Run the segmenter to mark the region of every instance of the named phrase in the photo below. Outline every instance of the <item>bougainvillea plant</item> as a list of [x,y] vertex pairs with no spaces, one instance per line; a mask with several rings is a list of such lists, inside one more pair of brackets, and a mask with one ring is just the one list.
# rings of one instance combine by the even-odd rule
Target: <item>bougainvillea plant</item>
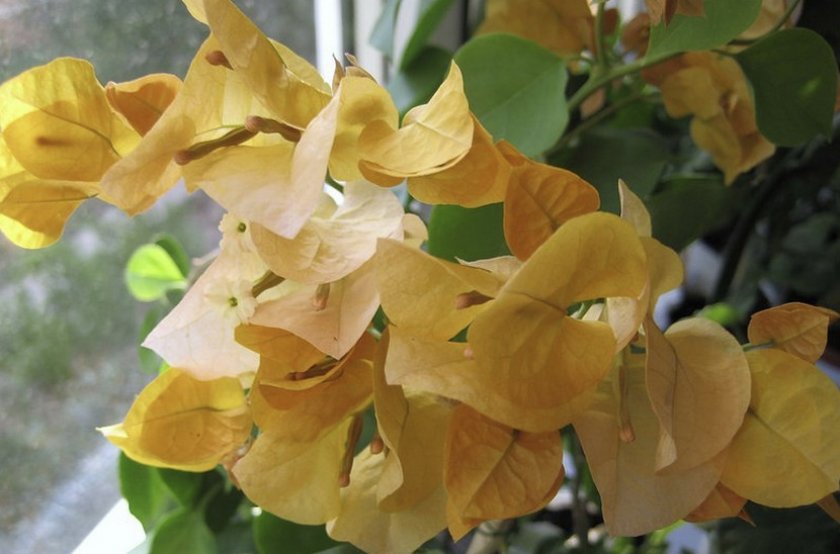
[[[648,12],[626,22],[603,2],[489,0],[474,36],[454,55],[422,44],[448,1],[429,3],[387,89],[349,56],[327,83],[308,62],[264,34],[229,0],[183,0],[188,10],[210,30],[183,79],[162,73],[102,86],[85,60],[61,58],[12,78],[0,86],[0,231],[23,248],[42,248],[57,240],[78,205],[95,197],[133,215],[145,210],[181,181],[190,192],[200,188],[224,209],[218,254],[143,343],[165,361],[162,371],[139,395],[122,422],[100,431],[125,454],[121,470],[137,479],[164,479],[181,504],[165,517],[145,499],[131,506],[150,531],[151,552],[185,535],[197,551],[215,551],[216,535],[235,521],[252,521],[260,550],[272,549],[268,514],[299,525],[324,525],[329,537],[371,552],[409,552],[442,534],[484,540],[472,530],[538,512],[554,499],[575,465],[573,547],[586,551],[592,538],[580,475],[590,476],[607,537],[639,536],[685,521],[749,518],[751,505],[784,508],[818,503],[836,518],[840,470],[840,391],[814,363],[822,356],[836,311],[795,301],[753,312],[744,338],[704,315],[683,318],[662,329],[653,316],[659,297],[684,283],[684,268],[676,249],[733,218],[731,203],[758,195],[778,147],[795,147],[830,135],[837,101],[837,64],[832,48],[817,32],[792,26],[801,8],[797,1],[647,0]],[[389,2],[374,37],[387,51],[399,2]],[[179,270],[161,245],[142,250],[162,273]],[[657,126],[680,147],[664,148],[656,134],[638,129]],[[249,502],[264,513],[257,519],[239,509]],[[283,522],[288,536],[310,533]],[[307,548],[333,544],[318,535]]]

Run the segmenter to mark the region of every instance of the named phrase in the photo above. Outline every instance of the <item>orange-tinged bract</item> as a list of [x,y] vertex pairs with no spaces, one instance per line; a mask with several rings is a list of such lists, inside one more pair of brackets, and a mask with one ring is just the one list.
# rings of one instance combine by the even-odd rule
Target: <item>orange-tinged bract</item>
[[[746,501],[782,508],[817,502],[836,519],[840,511],[832,496],[840,478],[840,391],[815,366],[837,312],[797,302],[754,313],[745,346],[718,324],[698,317],[678,321],[663,332],[653,318],[658,298],[681,284],[684,272],[679,255],[651,235],[661,228],[631,187],[619,180],[621,217],[599,212],[598,190],[571,171],[528,158],[504,140],[496,142],[469,107],[464,78],[476,106],[482,104],[471,79],[477,63],[463,54],[464,76],[455,62],[429,101],[400,116],[392,96],[349,54],[347,69],[337,64],[330,87],[308,61],[263,34],[230,0],[183,0],[191,14],[210,29],[183,81],[160,73],[102,87],[88,62],[65,57],[29,70],[0,85],[0,230],[20,247],[41,248],[57,240],[71,214],[85,199],[97,197],[132,214],[145,210],[182,178],[188,191],[200,188],[225,210],[218,253],[143,342],[171,366],[142,391],[122,422],[100,431],[138,463],[202,472],[220,465],[258,507],[296,523],[325,525],[329,535],[370,552],[411,552],[445,528],[458,540],[482,522],[519,517],[544,508],[563,482],[564,438],[579,440],[601,499],[606,528],[613,535],[641,535],[683,519],[747,518]],[[759,132],[750,88],[736,60],[710,52],[688,52],[646,70],[671,117],[692,116],[691,135],[731,182],[774,152]],[[582,133],[623,111],[630,80],[602,47],[613,14],[585,0],[490,0],[480,32],[512,31],[574,59],[570,71],[590,71],[590,78],[568,104],[578,128],[557,146],[565,151]],[[490,259],[445,261],[421,249],[429,234],[414,201],[472,208],[499,203],[508,255]],[[702,0],[648,0],[651,21],[668,24],[674,14],[702,16]],[[780,2],[766,2],[767,9],[779,14]]]
[[698,146],[709,153],[717,166],[723,171],[725,183],[730,184],[741,173],[748,171],[773,154],[775,147],[758,131],[752,94],[745,76],[735,60],[713,52],[687,52],[677,59],[653,68],[646,73],[647,78],[661,88],[664,102],[669,115],[673,117],[693,116],[690,128],[692,138]]
[[780,349],[811,363],[815,362],[821,357],[826,346],[828,326],[838,319],[840,315],[832,310],[796,302],[792,302],[757,312],[751,318],[748,330],[748,337],[751,343],[755,345],[770,343],[772,347]]
[[531,40],[560,55],[568,55],[580,52],[591,43],[591,30],[595,20],[586,0],[489,0],[485,19],[477,30],[478,34],[499,32],[512,33]]
[[454,506],[462,517],[481,519],[499,519],[515,517],[541,509],[554,496],[563,480],[563,443],[559,432],[531,433],[519,431],[502,425],[462,404],[454,413],[447,437],[445,472],[446,487]]

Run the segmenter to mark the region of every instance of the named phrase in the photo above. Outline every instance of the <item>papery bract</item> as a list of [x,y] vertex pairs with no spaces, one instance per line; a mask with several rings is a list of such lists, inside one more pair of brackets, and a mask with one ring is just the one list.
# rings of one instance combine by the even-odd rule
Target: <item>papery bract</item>
[[230,378],[200,381],[180,369],[170,368],[159,376],[140,393],[122,423],[99,429],[105,436],[134,460],[147,465],[199,472],[211,469],[244,443],[250,436],[252,422],[243,390],[238,380]]
[[749,410],[742,426],[729,448],[726,467],[721,482],[739,495],[769,507],[791,507],[812,503],[837,490],[840,477],[840,455],[836,448],[840,426],[840,392],[832,381],[818,368],[788,353],[770,348],[746,353],[752,376],[752,392]]
[[840,317],[835,311],[797,302],[792,302],[753,313],[748,329],[748,338],[753,345],[760,345],[771,341],[774,348],[778,348],[811,363],[815,362],[821,357],[826,346],[828,326]]
[[563,480],[563,443],[559,431],[540,433],[530,433],[515,430],[498,423],[465,405],[461,405],[455,411],[448,431],[445,470],[446,487],[452,502],[463,518],[496,519],[517,517],[541,509],[554,496]]

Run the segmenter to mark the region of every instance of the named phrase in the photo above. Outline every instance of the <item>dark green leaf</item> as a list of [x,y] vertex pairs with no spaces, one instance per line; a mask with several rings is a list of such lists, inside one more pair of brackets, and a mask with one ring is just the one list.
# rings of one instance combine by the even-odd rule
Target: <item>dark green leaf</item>
[[444,18],[452,5],[452,0],[422,0],[417,23],[406,45],[399,65],[401,69],[407,68],[417,57],[435,30]]
[[165,250],[176,264],[184,277],[188,276],[192,268],[190,258],[179,241],[172,235],[168,233],[163,233],[155,236],[154,242]]
[[120,453],[118,467],[121,493],[128,503],[130,512],[139,520],[147,532],[154,527],[161,518],[169,509],[168,495],[166,487],[160,478],[156,468],[150,467],[131,460],[124,453]]
[[[205,508],[205,520],[208,526],[213,532],[217,533],[227,528],[228,524],[236,513],[244,498],[243,492],[231,485],[226,486],[219,486],[214,493],[209,499]],[[216,483],[223,485],[225,479],[217,470],[214,472],[220,479],[205,479],[204,488],[205,491]]]
[[596,187],[600,195],[602,210],[615,213],[619,212],[618,187],[618,180],[623,179],[638,196],[645,198],[650,194],[658,182],[666,163],[671,157],[667,143],[661,136],[647,129],[621,130],[602,127],[584,134],[576,147],[565,149],[552,159],[552,163],[576,173]]
[[215,554],[217,551],[215,538],[210,530],[204,522],[202,514],[196,511],[188,509],[182,509],[167,517],[155,530],[148,554]]
[[722,520],[718,525],[714,542],[718,545],[718,551],[730,554],[774,554],[786,552],[799,552],[811,554],[831,554],[840,551],[840,527],[828,516],[815,506],[811,506],[793,509],[772,509],[749,503],[746,509],[756,525],[752,526],[739,519]]
[[718,179],[708,178],[677,178],[666,183],[661,191],[651,197],[647,204],[651,214],[654,237],[675,250],[680,250],[699,237],[726,224],[735,214],[746,192],[743,188],[727,187]]
[[365,552],[348,543],[344,543],[337,546],[324,550],[318,552],[315,554],[363,554]]
[[187,507],[194,506],[199,499],[204,477],[203,473],[195,473],[165,468],[159,468],[158,471],[163,482],[172,494],[182,506]]
[[381,12],[379,17],[374,25],[373,29],[369,38],[369,43],[389,58],[393,58],[394,34],[395,23],[399,9],[401,4],[401,0],[388,0]]
[[225,527],[223,531],[216,533],[216,539],[218,551],[224,554],[250,554],[258,552],[253,537],[251,520],[238,520]]
[[751,83],[755,99],[757,124],[761,133],[774,143],[784,146],[798,145],[821,133],[830,136],[837,89],[837,64],[831,47],[818,34],[806,29],[789,29],[774,34],[739,53],[736,57]]
[[568,122],[565,93],[567,74],[564,61],[553,53],[532,42],[507,34],[489,34],[472,39],[454,55],[464,75],[466,93],[473,112],[496,139],[506,139],[528,156],[538,155],[554,145],[562,134]]
[[676,15],[666,26],[664,22],[651,28],[650,41],[647,57],[651,58],[684,51],[708,50],[725,44],[746,30],[757,18],[761,5],[761,0],[705,0],[704,4],[705,16],[696,16]]
[[546,521],[536,521],[522,524],[510,540],[508,554],[529,554],[548,551],[553,547],[561,544],[564,539],[563,531],[557,526]]
[[509,251],[505,242],[503,228],[503,213],[502,204],[492,204],[483,207],[470,209],[452,205],[438,205],[433,208],[429,225],[428,252],[433,255],[448,260],[462,259],[469,261],[507,255]]
[[157,244],[146,244],[137,249],[130,258],[125,271],[125,280],[130,291],[135,298],[142,301],[151,301],[156,300],[164,296],[168,290],[186,288],[186,278],[166,249]]
[[446,75],[450,65],[451,53],[439,47],[430,46],[423,49],[414,61],[407,68],[399,70],[391,79],[387,88],[393,99],[400,113],[403,114],[411,108],[428,101],[442,82]]
[[309,553],[318,552],[339,545],[327,536],[324,526],[312,526],[296,524],[279,518],[267,512],[263,512],[253,520],[254,541],[260,554],[277,554],[282,552]]

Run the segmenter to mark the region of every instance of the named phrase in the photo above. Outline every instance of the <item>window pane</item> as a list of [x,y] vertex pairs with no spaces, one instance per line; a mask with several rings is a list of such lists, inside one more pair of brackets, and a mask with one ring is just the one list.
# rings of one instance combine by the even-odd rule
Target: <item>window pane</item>
[[[201,257],[217,245],[219,209],[199,192],[188,198],[180,188],[149,212],[131,220],[113,207],[94,201],[85,203],[71,219],[60,242],[44,250],[23,251],[0,236],[0,414],[0,552],[69,552],[117,500],[116,450],[95,431],[95,427],[120,422],[137,392],[153,377],[140,371],[136,346],[143,317],[154,305],[134,302],[123,283],[123,269],[132,251],[161,232],[173,233],[183,244],[191,257]],[[0,0],[0,80],[4,81],[26,69],[63,55],[91,59],[102,82],[132,79],[152,72],[172,72],[182,76],[207,31],[205,26],[193,20],[181,3],[174,0]],[[236,2],[272,37],[280,40],[311,61],[316,58],[311,0],[249,1]]]

